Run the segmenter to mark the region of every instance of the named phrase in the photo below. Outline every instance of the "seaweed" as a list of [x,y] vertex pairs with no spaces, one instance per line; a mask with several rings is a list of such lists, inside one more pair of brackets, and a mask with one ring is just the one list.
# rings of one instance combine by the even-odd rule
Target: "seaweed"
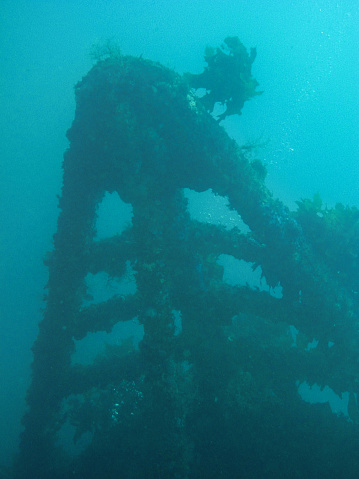
[[341,276],[347,285],[357,292],[359,287],[359,279],[357,273],[359,269],[359,210],[355,207],[345,206],[339,202],[332,208],[324,207],[319,194],[315,194],[313,200],[307,199],[303,199],[297,202],[298,209],[295,215],[312,244],[317,254],[321,256],[330,267],[333,272]]
[[202,73],[198,74],[193,74],[187,73],[186,77],[191,87],[198,89],[202,88],[206,90],[205,94],[201,97],[201,101],[208,111],[213,111],[217,101],[226,107],[225,111],[217,117],[219,122],[227,116],[236,114],[240,115],[245,102],[258,95],[262,95],[263,91],[255,91],[259,84],[255,78],[251,75],[251,68],[256,56],[256,48],[250,48],[250,55],[238,37],[227,37],[222,45],[216,48],[210,47],[206,47],[204,59],[207,65]]

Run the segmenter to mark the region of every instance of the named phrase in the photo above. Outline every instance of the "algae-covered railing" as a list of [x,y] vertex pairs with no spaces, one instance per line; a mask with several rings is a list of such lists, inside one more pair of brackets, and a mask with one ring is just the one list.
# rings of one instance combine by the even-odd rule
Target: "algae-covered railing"
[[[266,190],[263,166],[244,152],[207,111],[215,99],[223,102],[227,91],[232,99],[226,103],[230,113],[238,113],[257,85],[249,70],[256,53],[245,56],[238,42],[230,43],[230,58],[240,54],[244,65],[234,97],[231,89],[217,90],[223,98],[197,99],[192,88],[200,86],[200,75],[183,77],[158,64],[139,58],[116,56],[98,62],[76,87],[76,116],[68,134],[70,145],[63,158],[64,180],[53,252],[47,257],[49,277],[46,309],[33,350],[33,380],[27,396],[28,410],[23,420],[24,428],[16,471],[17,478],[133,478],[326,477],[339,471],[342,477],[357,477],[359,469],[357,424],[332,414],[328,405],[306,404],[297,393],[298,382],[331,386],[338,393],[349,391],[354,412],[359,375],[358,364],[357,295],[317,252],[300,220]],[[91,332],[110,331],[119,322],[131,321],[136,318],[145,330],[139,347],[112,346],[104,356],[88,365],[71,364],[76,342]],[[225,196],[250,229],[250,233],[195,221],[189,214],[184,188],[200,192],[211,188],[215,194]],[[260,265],[269,286],[282,285],[282,299],[246,286],[234,286],[223,281],[223,269],[217,260],[222,253]],[[132,224],[115,237],[95,241],[96,210],[106,192],[115,192],[133,208]],[[86,275],[104,272],[119,279],[126,274],[126,264],[132,266],[137,291],[85,306]],[[87,443],[79,453],[66,454],[60,442],[65,430],[76,442],[86,435]],[[210,78],[217,63],[224,67],[219,49],[206,51],[208,66],[204,79]],[[296,346],[288,330],[291,324],[299,330]],[[315,350],[305,347],[314,337],[320,342]]]

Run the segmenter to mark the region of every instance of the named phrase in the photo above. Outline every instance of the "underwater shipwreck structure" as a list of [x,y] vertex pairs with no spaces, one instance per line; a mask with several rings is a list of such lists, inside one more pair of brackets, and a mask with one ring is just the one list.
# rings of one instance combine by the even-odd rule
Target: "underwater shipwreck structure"
[[[62,194],[59,200],[60,213],[53,251],[45,258],[50,271],[46,307],[33,350],[33,378],[28,394],[16,474],[16,478],[175,478],[179,479],[249,477],[359,477],[359,415],[356,400],[359,389],[358,272],[358,210],[338,205],[330,210],[323,208],[319,198],[300,201],[297,213],[291,212],[265,188],[265,167],[231,139],[209,111],[218,101],[227,105],[227,114],[240,113],[245,101],[257,94],[250,68],[256,52],[247,53],[240,41],[227,39],[227,49],[206,49],[207,69],[200,75],[181,75],[158,64],[141,58],[113,55],[100,60],[76,86],[76,116],[67,134],[70,145],[64,156]],[[194,220],[189,211],[185,188],[200,193],[209,190],[228,199],[230,208],[239,214],[248,227],[247,231]],[[119,323],[135,320],[144,330],[138,346],[127,341],[112,346],[88,365],[73,362],[75,347],[91,333],[110,332]],[[132,222],[119,234],[103,239],[96,239],[96,215],[105,194],[115,193],[132,208]],[[135,279],[135,291],[90,304],[86,303],[88,275],[106,274],[110,278],[124,278],[130,268]],[[224,255],[259,266],[269,287],[265,289],[225,282],[219,256]],[[311,404],[300,398],[298,383],[331,387],[338,395],[349,391],[349,417],[333,414],[328,404]],[[82,442],[82,447],[69,453],[64,442]],[[202,99],[194,93],[198,87],[208,88]],[[271,289],[280,283],[281,295],[271,294]],[[316,349],[306,347],[315,338],[318,342]],[[296,338],[289,332],[295,326]]]

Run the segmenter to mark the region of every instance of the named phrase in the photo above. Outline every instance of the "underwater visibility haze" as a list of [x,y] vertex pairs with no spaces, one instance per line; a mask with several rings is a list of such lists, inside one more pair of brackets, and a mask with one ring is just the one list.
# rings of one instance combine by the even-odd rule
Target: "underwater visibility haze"
[[0,478],[106,478],[355,477],[359,474],[358,344],[359,238],[358,150],[359,84],[359,6],[353,1],[280,2],[210,1],[191,2],[184,0],[170,6],[167,1],[81,2],[3,2],[1,9],[1,135],[3,144],[1,183],[1,317]]

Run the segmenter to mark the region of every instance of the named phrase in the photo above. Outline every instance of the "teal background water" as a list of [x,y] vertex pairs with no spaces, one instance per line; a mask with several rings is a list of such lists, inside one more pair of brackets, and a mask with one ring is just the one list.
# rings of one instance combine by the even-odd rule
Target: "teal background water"
[[41,259],[50,248],[58,213],[56,195],[60,194],[62,155],[68,144],[64,134],[74,118],[75,105],[73,86],[91,67],[90,49],[92,44],[110,39],[125,53],[157,60],[179,72],[201,72],[204,66],[203,53],[206,45],[218,46],[227,35],[237,35],[247,47],[257,46],[257,58],[253,66],[253,73],[265,93],[246,104],[241,116],[228,117],[222,124],[239,143],[256,142],[265,145],[256,152],[268,168],[268,187],[293,210],[296,200],[319,192],[325,205],[332,206],[337,202],[359,206],[359,58],[359,6],[356,0],[327,1],[253,0],[242,1],[228,0],[170,1],[160,0],[84,1],[2,0],[0,7],[0,131],[1,149],[0,182],[0,308],[1,320],[0,355],[0,464],[7,463],[16,449],[30,372],[31,345],[36,337],[47,273]]

